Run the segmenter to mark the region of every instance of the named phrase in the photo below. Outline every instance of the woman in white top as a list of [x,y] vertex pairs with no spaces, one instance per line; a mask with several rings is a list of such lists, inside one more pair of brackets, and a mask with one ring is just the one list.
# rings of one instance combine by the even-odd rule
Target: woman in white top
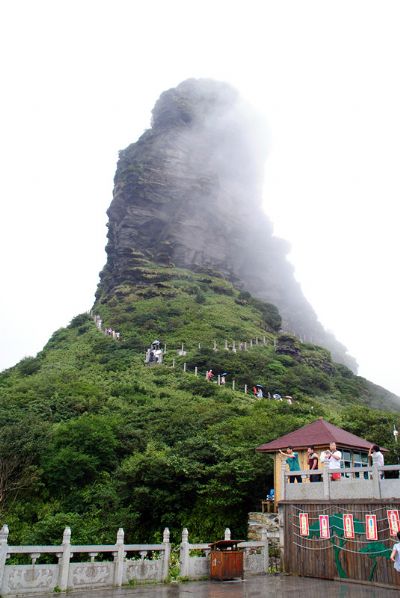
[[[370,447],[368,455],[371,461],[372,461],[372,465],[376,465],[375,464],[379,467],[384,466],[384,457],[378,445],[374,445]],[[380,473],[380,478],[383,479],[385,473],[381,472]]]
[[384,466],[384,457],[378,445],[373,445],[369,450],[368,457],[372,460],[372,464],[376,464],[375,463],[379,466]]

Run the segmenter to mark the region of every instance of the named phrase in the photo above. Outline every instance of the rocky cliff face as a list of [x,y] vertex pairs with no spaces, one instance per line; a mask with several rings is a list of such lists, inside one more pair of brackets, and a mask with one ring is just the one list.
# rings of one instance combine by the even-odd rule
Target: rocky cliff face
[[266,150],[262,125],[242,102],[235,90],[225,84],[209,80],[188,80],[162,94],[154,107],[152,126],[137,142],[120,152],[116,175],[113,200],[108,211],[109,227],[106,265],[101,274],[98,296],[111,293],[121,284],[136,284],[144,282],[141,275],[144,260],[193,270],[218,272],[255,296],[276,305],[281,312],[285,329],[292,331],[305,340],[327,347],[336,359],[354,370],[357,364],[346,352],[345,347],[324,330],[294,277],[292,267],[286,258],[289,247],[286,242],[273,236],[272,225],[261,209],[263,173]]

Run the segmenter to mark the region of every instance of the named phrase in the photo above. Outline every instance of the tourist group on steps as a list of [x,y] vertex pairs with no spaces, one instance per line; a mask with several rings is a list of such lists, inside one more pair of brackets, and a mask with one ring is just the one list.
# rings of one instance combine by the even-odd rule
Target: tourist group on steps
[[[162,348],[160,340],[154,340],[146,351],[144,362],[148,365],[162,364],[164,355],[166,350]],[[289,404],[293,404],[293,399],[290,395],[282,397],[278,392],[271,393],[265,390],[263,385],[259,384],[255,384],[252,388],[252,392],[255,397],[260,399],[265,398],[281,401],[285,401]],[[111,337],[116,340],[121,340],[121,333],[112,329],[111,327],[103,328],[103,321],[100,315],[89,312],[98,330]],[[218,382],[218,385],[224,386],[226,383],[227,372],[216,375],[212,369],[208,369],[205,374],[206,381],[211,381]],[[258,345],[258,338],[254,344],[252,340],[250,343],[244,342],[237,343],[238,351],[247,351],[248,347],[253,347]],[[177,353],[181,356],[186,355],[183,344],[182,347]],[[231,351],[236,352],[236,344],[234,340]],[[229,350],[228,343],[229,342],[225,341],[225,350]],[[213,349],[218,350],[215,340]],[[247,395],[247,385],[245,385],[245,392]],[[265,336],[262,344],[266,344]],[[197,376],[197,367],[195,374]],[[234,382],[233,380],[233,390],[234,388]]]

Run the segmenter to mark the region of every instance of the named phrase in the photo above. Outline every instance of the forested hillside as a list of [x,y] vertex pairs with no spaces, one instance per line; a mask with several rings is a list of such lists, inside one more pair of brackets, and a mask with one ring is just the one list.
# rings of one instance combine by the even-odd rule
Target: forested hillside
[[[57,330],[37,357],[27,358],[0,375],[0,500],[2,521],[10,525],[10,543],[59,543],[64,525],[72,526],[74,542],[114,542],[116,528],[124,527],[128,543],[156,539],[166,525],[176,541],[184,525],[190,529],[192,539],[219,538],[228,525],[238,537],[246,534],[247,512],[259,509],[259,502],[272,484],[272,458],[254,452],[255,447],[321,416],[391,450],[386,462],[397,462],[398,454],[392,439],[393,424],[398,424],[398,413],[370,409],[396,409],[396,398],[332,361],[329,351],[280,333],[280,315],[276,308],[239,290],[222,277],[157,265],[141,260],[141,284],[119,285],[113,294],[99,294],[93,312],[100,315],[104,325],[122,333],[118,341],[98,330],[89,314],[77,315],[67,328]],[[156,337],[168,345],[163,365],[144,365],[144,351]],[[260,384],[269,392],[293,396],[293,404],[244,394],[244,385]],[[258,338],[266,342],[236,352],[224,349],[224,344]],[[217,373],[227,372],[225,387],[206,381],[203,373],[211,367]],[[183,342],[187,356],[176,353]]]
[[[228,525],[236,537],[246,536],[247,512],[259,509],[260,501],[272,486],[272,457],[255,453],[255,447],[321,417],[390,449],[387,461],[398,462],[397,445],[393,445],[393,425],[397,424],[400,399],[352,373],[358,367],[343,345],[323,328],[310,304],[306,300],[287,260],[288,244],[274,236],[272,225],[261,206],[266,141],[258,124],[231,86],[210,80],[189,80],[162,94],[153,111],[152,127],[120,154],[108,222],[107,262],[102,271],[91,316],[81,313],[66,327],[55,332],[42,351],[0,374],[0,515],[9,526],[11,544],[59,543],[64,526],[71,525],[74,543],[114,542],[116,529],[123,526],[127,543],[157,540],[166,525],[176,541],[185,525],[194,541],[219,537]],[[145,365],[145,351],[156,338],[167,348],[163,364]],[[256,398],[250,389],[263,387],[264,398]],[[204,372],[212,368],[215,379],[207,382]],[[104,334],[105,329],[117,330],[119,338]],[[225,386],[214,383],[224,373]],[[291,400],[272,400],[274,393]]]

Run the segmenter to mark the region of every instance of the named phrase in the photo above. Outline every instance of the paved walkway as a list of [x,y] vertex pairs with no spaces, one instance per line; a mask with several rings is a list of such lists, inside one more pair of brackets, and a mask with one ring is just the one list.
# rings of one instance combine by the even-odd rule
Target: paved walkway
[[[299,594],[307,598],[394,598],[399,595],[399,590],[391,590],[378,587],[372,588],[367,586],[307,578],[287,576],[255,576],[242,581],[222,582],[201,581],[176,584],[144,585],[135,587],[110,590],[99,590],[75,592],[68,592],[67,598],[223,598],[297,598]],[[62,597],[66,594],[52,594],[52,596]]]

